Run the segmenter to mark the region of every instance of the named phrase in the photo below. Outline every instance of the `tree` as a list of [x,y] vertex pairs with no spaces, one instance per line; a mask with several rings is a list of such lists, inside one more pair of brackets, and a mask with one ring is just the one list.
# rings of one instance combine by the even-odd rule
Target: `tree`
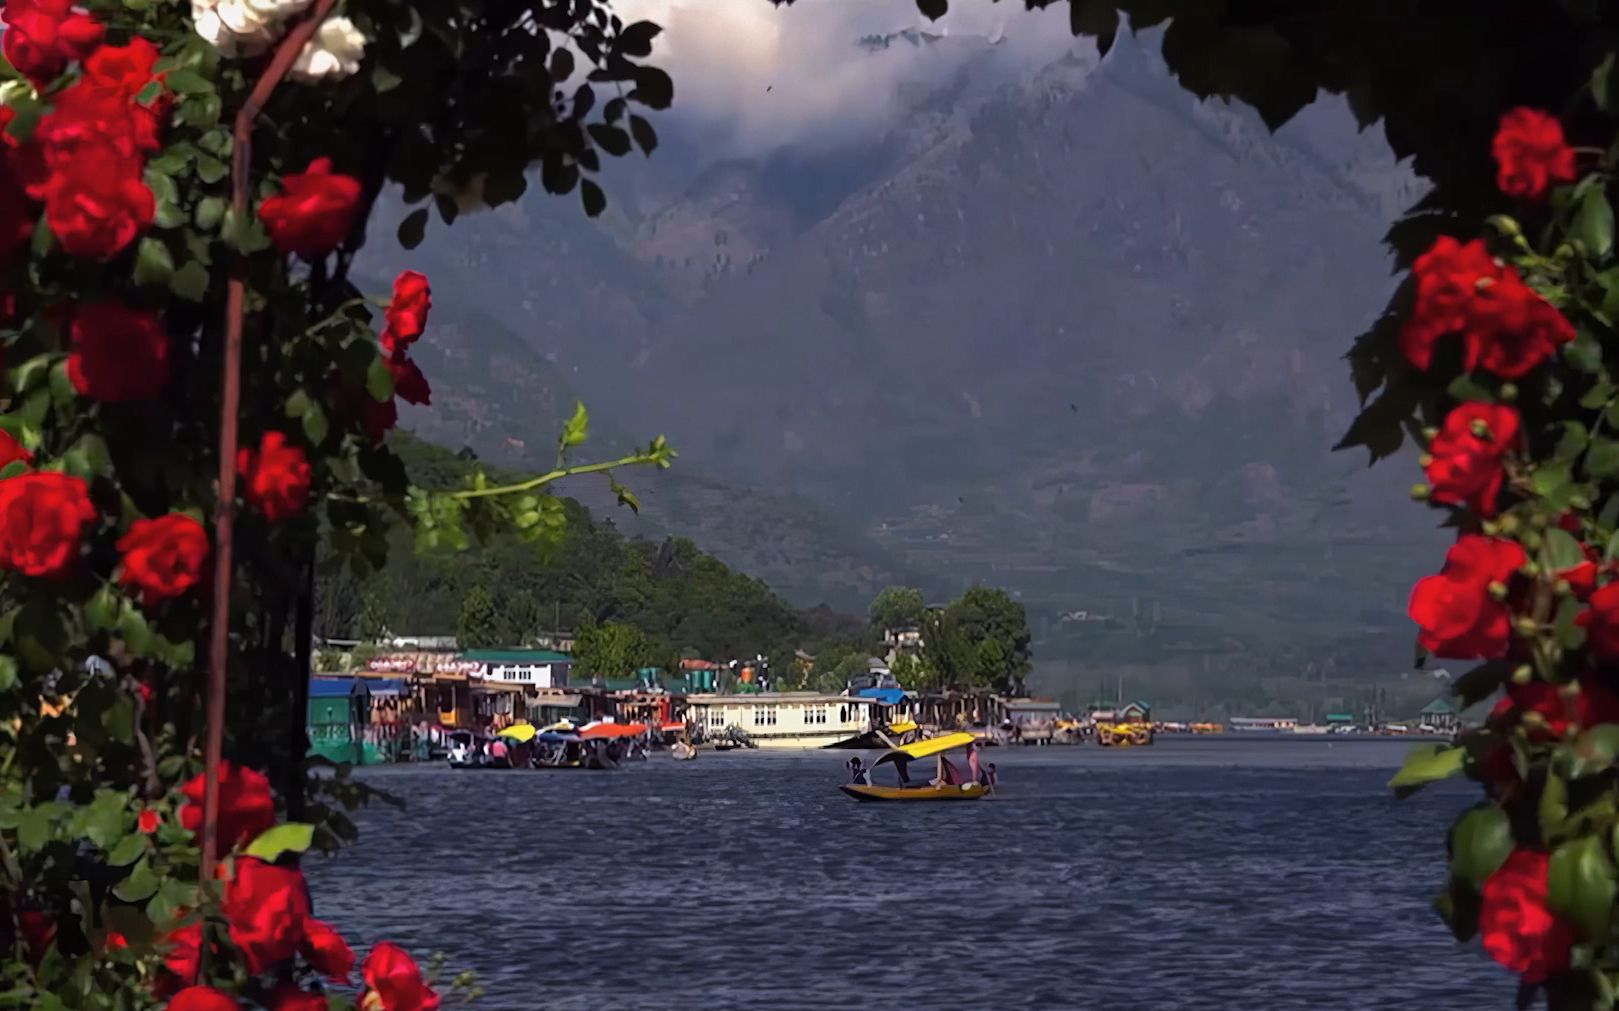
[[358,618],[358,637],[364,642],[375,642],[382,638],[388,630],[387,614],[385,605],[380,594],[372,590],[366,590],[361,595],[361,605]]
[[652,652],[644,633],[635,625],[617,621],[585,628],[578,633],[575,643],[574,656],[577,664],[587,673],[603,679],[620,679],[634,676],[642,668],[648,665]]
[[970,666],[972,683],[1001,690],[1007,689],[1031,670],[1030,632],[1025,608],[1000,588],[971,587],[947,608],[965,639],[971,643],[976,655]]
[[516,591],[506,598],[504,612],[504,639],[509,645],[522,646],[528,644],[541,625],[540,606],[533,593],[525,589]]
[[925,607],[925,600],[921,591],[915,588],[894,586],[883,589],[871,602],[868,612],[870,622],[875,628],[882,629],[898,628],[920,623]]
[[470,590],[462,600],[457,626],[456,636],[458,645],[464,649],[487,649],[507,645],[503,640],[506,627],[489,592],[481,586]]
[[922,622],[923,644],[921,654],[924,670],[931,675],[931,686],[937,690],[972,686],[975,682],[977,667],[976,643],[967,636],[956,613],[948,607],[926,611]]
[[902,653],[891,663],[891,672],[899,683],[900,687],[908,691],[920,691],[935,684],[935,675],[921,656],[909,653]]

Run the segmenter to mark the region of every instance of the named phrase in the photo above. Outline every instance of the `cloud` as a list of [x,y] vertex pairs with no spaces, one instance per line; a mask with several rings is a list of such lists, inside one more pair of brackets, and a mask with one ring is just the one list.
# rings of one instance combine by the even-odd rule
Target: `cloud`
[[[677,89],[673,117],[707,134],[710,140],[736,154],[757,154],[797,144],[849,142],[868,132],[889,126],[904,108],[900,97],[906,87],[942,79],[975,55],[983,55],[988,39],[1000,39],[993,65],[1010,73],[1034,69],[1075,48],[1063,10],[1030,12],[1011,2],[958,4],[941,22],[930,23],[917,12],[914,0],[803,0],[779,9],[766,0],[614,0],[613,9],[625,20],[651,19],[666,29],[655,44],[654,63],[671,72]],[[935,45],[914,45],[901,40],[876,53],[857,44],[864,35],[888,35],[908,28],[948,37]]]

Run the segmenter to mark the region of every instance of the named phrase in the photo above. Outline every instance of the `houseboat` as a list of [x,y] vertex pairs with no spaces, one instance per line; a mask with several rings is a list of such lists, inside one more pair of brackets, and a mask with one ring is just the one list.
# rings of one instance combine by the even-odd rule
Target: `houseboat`
[[1296,732],[1298,725],[1297,718],[1275,717],[1232,717],[1227,721],[1233,733],[1278,733],[1291,734]]
[[730,728],[738,728],[759,748],[784,749],[804,749],[834,746],[871,731],[873,707],[879,705],[875,700],[810,692],[759,692],[744,694],[694,694],[686,698],[687,720],[709,740],[724,738]]

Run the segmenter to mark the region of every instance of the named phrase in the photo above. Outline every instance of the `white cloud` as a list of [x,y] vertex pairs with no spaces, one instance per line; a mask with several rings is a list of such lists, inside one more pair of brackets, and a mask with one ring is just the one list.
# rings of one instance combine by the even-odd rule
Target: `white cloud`
[[931,24],[917,12],[914,0],[799,0],[791,6],[776,7],[767,0],[614,0],[613,9],[627,21],[647,19],[664,26],[651,61],[672,73],[676,90],[674,116],[696,124],[736,153],[756,153],[798,143],[847,141],[865,130],[886,126],[900,112],[899,91],[910,82],[937,79],[957,68],[975,47],[945,44],[915,46],[902,42],[875,54],[859,47],[859,38],[915,28],[938,35],[1004,39],[999,65],[1032,69],[1075,48],[1062,8],[1031,13],[1017,3],[958,3],[946,18]]

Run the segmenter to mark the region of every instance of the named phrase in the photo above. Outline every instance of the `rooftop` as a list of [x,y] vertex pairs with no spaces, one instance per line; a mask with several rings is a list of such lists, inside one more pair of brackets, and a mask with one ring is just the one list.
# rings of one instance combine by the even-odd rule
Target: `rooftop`
[[460,655],[462,659],[486,663],[566,663],[572,660],[569,655],[552,650],[538,649],[518,649],[514,650],[465,650]]

